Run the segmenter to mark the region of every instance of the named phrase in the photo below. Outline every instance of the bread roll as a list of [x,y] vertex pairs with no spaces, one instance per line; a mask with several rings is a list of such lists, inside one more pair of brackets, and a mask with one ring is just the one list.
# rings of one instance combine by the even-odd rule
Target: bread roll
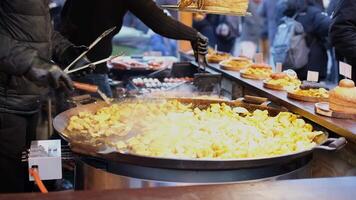
[[270,75],[271,78],[275,80],[279,79],[283,79],[283,78],[287,77],[287,74],[286,74],[282,72],[278,73],[274,73]]
[[251,64],[251,68],[256,68],[254,69],[261,68],[268,69],[272,69],[272,67],[266,64],[262,63],[256,63],[252,65]]
[[350,80],[345,79],[340,81],[339,86],[330,91],[330,109],[334,111],[346,113],[356,114],[356,90],[355,83],[351,80]]

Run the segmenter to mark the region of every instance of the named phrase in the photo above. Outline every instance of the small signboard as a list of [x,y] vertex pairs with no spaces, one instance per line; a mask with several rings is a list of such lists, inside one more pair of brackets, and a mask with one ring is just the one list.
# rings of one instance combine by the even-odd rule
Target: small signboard
[[257,53],[255,56],[255,62],[258,63],[263,63],[263,53]]
[[308,71],[307,77],[307,81],[312,82],[318,82],[319,80],[319,72],[312,71]]
[[346,63],[342,62],[340,62],[339,65],[339,73],[347,78],[351,79],[352,77],[352,66]]
[[276,63],[276,67],[275,72],[279,73],[282,72],[283,68],[282,70],[282,63]]

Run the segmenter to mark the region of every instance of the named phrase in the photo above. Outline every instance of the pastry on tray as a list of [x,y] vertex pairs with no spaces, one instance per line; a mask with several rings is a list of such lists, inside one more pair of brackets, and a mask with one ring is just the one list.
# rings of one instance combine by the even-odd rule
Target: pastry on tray
[[292,91],[288,91],[288,97],[296,100],[310,102],[327,102],[329,99],[329,90],[324,84],[320,83],[313,82],[303,81],[299,88],[296,88],[298,89]]
[[264,81],[264,87],[275,90],[288,90],[286,91],[294,90],[300,86],[301,85],[301,81],[299,80],[297,76],[292,76],[286,73],[282,72],[278,73],[274,73],[270,75],[270,78]]
[[238,71],[242,70],[243,69],[247,68],[252,65],[252,61],[247,58],[241,57],[233,57],[231,58],[223,61],[219,63],[220,67],[225,70]]
[[208,62],[213,63],[218,63],[225,60],[229,59],[231,55],[229,53],[223,52],[215,51],[211,49],[210,50],[209,48],[208,53],[206,57]]
[[197,8],[199,3],[200,6],[201,4],[203,10],[219,11],[224,12],[237,12],[242,14],[246,14],[248,7],[249,0],[223,0],[225,1],[219,0],[179,0],[178,2],[178,6],[181,10],[182,9],[189,7]]
[[344,79],[340,81],[339,86],[330,91],[329,104],[332,111],[350,114],[356,114],[356,89],[354,81],[348,79]]
[[247,68],[240,71],[241,73],[241,77],[251,79],[259,80],[263,80],[269,78],[272,73],[272,67],[266,64],[252,64],[251,66]]
[[316,89],[315,88],[305,89],[300,89],[299,87],[299,89],[292,91],[288,92],[288,97],[294,99],[302,101],[313,102],[323,102],[328,101],[329,97],[329,91],[324,88],[320,88]]

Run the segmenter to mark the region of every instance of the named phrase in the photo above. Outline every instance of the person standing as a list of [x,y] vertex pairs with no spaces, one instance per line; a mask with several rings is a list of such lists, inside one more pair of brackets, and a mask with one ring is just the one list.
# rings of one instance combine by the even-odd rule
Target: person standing
[[[67,0],[62,11],[62,24],[61,33],[65,36],[72,42],[77,45],[88,45],[96,39],[101,33],[110,28],[117,26],[116,30],[105,38],[87,54],[90,60],[100,60],[109,57],[112,52],[112,37],[119,32],[122,26],[125,14],[129,11],[137,17],[155,32],[167,38],[181,40],[187,40],[191,42],[193,49],[195,53],[206,54],[207,50],[208,42],[207,38],[194,29],[183,24],[166,15],[161,8],[159,8],[153,0],[138,0],[134,1],[126,0],[105,0],[105,2],[101,0]],[[109,70],[105,64],[97,66],[93,74],[83,77],[80,81],[98,85],[102,91],[111,97],[112,93],[108,81],[108,74]]]
[[[319,3],[317,3],[313,0],[285,0],[285,9],[282,13],[286,16],[291,17],[295,16],[296,21],[302,24],[306,35],[306,42],[310,50],[308,61],[307,65],[300,69],[296,70],[299,78],[303,80],[307,79],[307,73],[310,69],[310,71],[315,71],[319,72],[319,76],[321,80],[326,78],[327,72],[327,64],[328,60],[326,42],[327,44],[328,33],[329,27],[331,23],[331,19],[324,11]],[[276,5],[280,8],[282,6]]]
[[238,51],[235,52],[235,55],[243,56],[248,58],[253,59],[256,53],[259,48],[261,37],[263,29],[263,21],[264,21],[262,17],[258,15],[258,9],[262,2],[261,0],[250,0],[249,3],[249,7],[248,9],[252,16],[247,16],[243,18],[241,35],[239,43],[240,47]]
[[219,51],[232,53],[234,51],[236,38],[237,39],[238,38],[240,34],[239,25],[239,17],[234,16],[214,15],[212,22],[215,28],[215,34]]
[[332,22],[330,30],[330,35],[331,41],[335,49],[338,60],[346,62],[352,65],[352,79],[356,82],[356,17],[355,13],[356,9],[356,1],[352,0],[340,0],[338,5],[336,6],[334,11],[333,16]]
[[[53,30],[50,17],[48,0],[2,0],[0,3],[0,118],[0,176],[2,180],[0,183],[0,192],[24,192],[28,181],[28,170],[25,165],[21,161],[21,155],[24,150],[28,148],[31,140],[35,139],[37,122],[42,99],[47,93],[50,88],[64,91],[69,91],[73,89],[72,81],[61,69],[58,65],[67,65],[77,55],[80,48],[75,46]],[[84,64],[84,59],[80,61]]]
[[281,16],[280,17],[280,13],[279,9],[278,11],[276,10],[277,6],[277,4],[279,0],[262,0],[262,2],[258,12],[261,17],[264,18],[266,23],[265,24],[267,30],[268,40],[269,44],[272,44],[276,33],[277,32],[278,22]]

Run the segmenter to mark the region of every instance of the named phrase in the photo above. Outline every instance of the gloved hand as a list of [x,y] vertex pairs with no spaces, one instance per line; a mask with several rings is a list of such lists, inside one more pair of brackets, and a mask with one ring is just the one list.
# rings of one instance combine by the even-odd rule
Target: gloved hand
[[198,63],[198,57],[199,55],[203,55],[205,56],[208,52],[208,45],[209,41],[207,37],[198,32],[196,39],[197,40],[191,41],[192,49],[193,49],[196,60]]
[[56,65],[52,65],[47,69],[39,67],[32,67],[25,75],[25,77],[39,86],[46,87],[48,86],[57,89],[61,87],[63,87],[68,90],[74,90],[73,83],[69,76],[62,70]]
[[[88,50],[88,47],[81,45],[83,46],[74,46],[68,47],[64,53],[63,52],[63,57],[65,65],[68,65],[84,52]],[[89,67],[84,69],[73,73],[72,75],[76,76],[77,77],[86,76],[84,75],[88,74],[92,73],[95,68],[94,64]],[[85,56],[84,56],[76,62],[71,68],[71,70],[74,69],[78,68],[91,63],[89,59]]]

